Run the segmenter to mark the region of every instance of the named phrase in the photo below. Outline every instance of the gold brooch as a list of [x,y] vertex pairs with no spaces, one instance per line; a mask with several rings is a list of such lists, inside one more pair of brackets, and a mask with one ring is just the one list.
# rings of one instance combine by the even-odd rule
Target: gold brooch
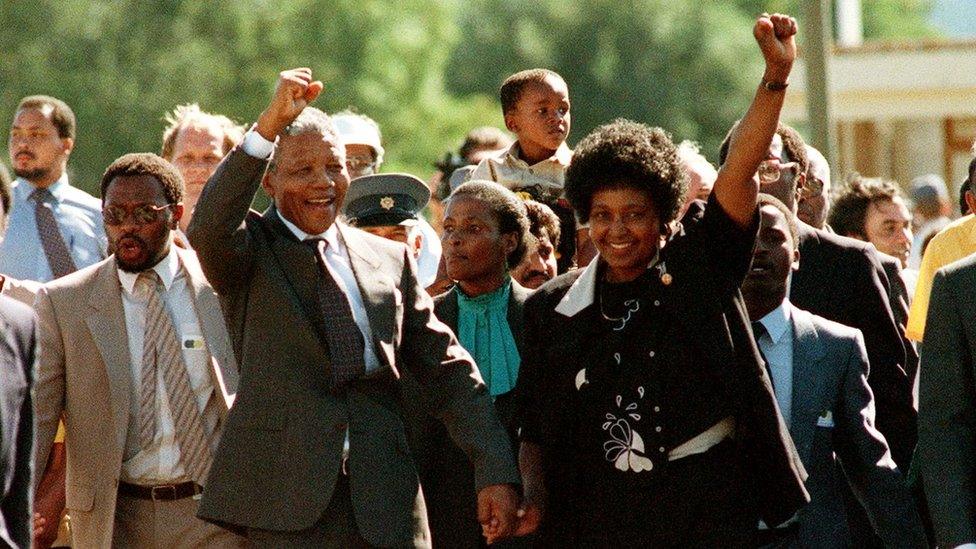
[[669,273],[665,273],[661,275],[660,279],[662,283],[662,284],[666,286],[671,284],[673,280],[673,276]]
[[383,209],[388,210],[392,209],[396,203],[392,197],[387,196],[380,199],[380,205]]

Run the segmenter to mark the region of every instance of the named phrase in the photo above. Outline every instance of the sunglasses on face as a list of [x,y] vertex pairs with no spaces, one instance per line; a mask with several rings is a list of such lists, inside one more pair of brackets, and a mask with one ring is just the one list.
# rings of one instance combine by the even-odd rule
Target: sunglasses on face
[[783,171],[787,169],[791,171],[795,170],[798,166],[798,162],[782,162],[776,159],[765,160],[760,163],[757,171],[759,178],[761,184],[770,184],[779,180]]
[[176,204],[170,204],[159,206],[149,204],[136,207],[129,212],[124,208],[120,206],[105,206],[102,212],[103,220],[106,225],[115,226],[122,225],[131,213],[133,221],[136,225],[145,225],[155,221],[159,218],[159,213]]

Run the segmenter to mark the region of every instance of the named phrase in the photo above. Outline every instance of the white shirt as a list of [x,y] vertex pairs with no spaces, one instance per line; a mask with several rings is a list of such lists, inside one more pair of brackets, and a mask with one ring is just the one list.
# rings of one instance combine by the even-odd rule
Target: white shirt
[[794,333],[788,299],[784,301],[781,305],[763,317],[758,321],[766,328],[767,333],[758,338],[758,344],[766,359],[769,364],[774,390],[778,405],[787,427],[791,426],[791,418],[793,363],[793,345]]
[[[163,284],[162,301],[170,317],[179,340],[191,387],[201,414],[214,391],[210,353],[207,351],[185,272],[182,268],[175,249],[172,245],[168,254],[153,269],[159,276]],[[175,437],[175,427],[170,409],[162,368],[158,368],[156,402],[157,428],[152,447],[139,449],[135,455],[127,456],[122,465],[122,479],[127,482],[146,485],[186,480],[185,470],[180,462],[180,449]],[[137,429],[139,413],[142,361],[147,299],[145,284],[136,285],[138,274],[120,270],[118,274],[122,289],[122,299],[130,358],[131,379],[129,445],[132,446],[132,437],[138,437]],[[216,426],[205,417],[205,430],[210,434]]]

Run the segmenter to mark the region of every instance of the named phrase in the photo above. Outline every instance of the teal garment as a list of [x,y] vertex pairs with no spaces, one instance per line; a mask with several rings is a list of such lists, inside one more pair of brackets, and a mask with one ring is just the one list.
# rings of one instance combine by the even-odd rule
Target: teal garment
[[458,337],[461,344],[474,358],[492,397],[504,394],[512,390],[516,383],[520,362],[520,356],[508,322],[508,307],[512,281],[508,279],[500,288],[492,292],[475,297],[468,297],[456,285],[455,290],[458,300]]

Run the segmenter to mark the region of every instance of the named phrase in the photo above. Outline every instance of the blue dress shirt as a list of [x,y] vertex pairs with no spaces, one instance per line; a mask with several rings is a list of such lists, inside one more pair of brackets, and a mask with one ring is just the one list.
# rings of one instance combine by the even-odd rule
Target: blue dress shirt
[[[61,178],[48,188],[53,196],[52,208],[55,219],[76,266],[80,269],[98,262],[106,257],[107,241],[102,220],[100,200],[70,185],[66,174],[62,174]],[[14,278],[45,282],[52,280],[53,276],[39,237],[35,217],[35,203],[28,198],[35,187],[19,177],[13,184],[13,197],[7,232],[0,245],[0,273]]]

